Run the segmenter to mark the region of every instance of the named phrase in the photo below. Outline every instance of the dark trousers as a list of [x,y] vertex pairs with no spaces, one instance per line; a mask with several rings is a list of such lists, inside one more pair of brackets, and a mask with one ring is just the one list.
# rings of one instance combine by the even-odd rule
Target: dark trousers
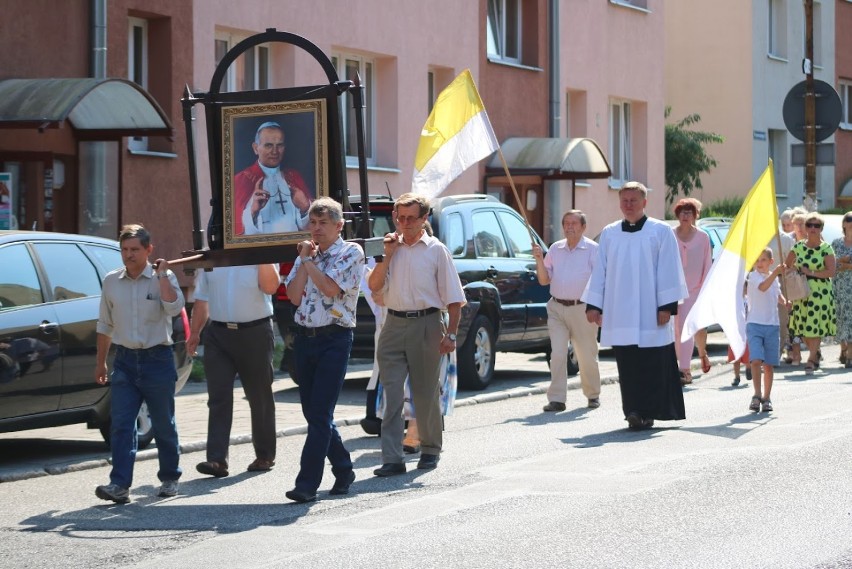
[[137,448],[136,420],[143,401],[147,403],[158,451],[159,465],[158,478],[162,481],[180,479],[182,472],[179,466],[179,442],[175,419],[175,386],[177,377],[172,346],[161,345],[152,348],[133,350],[117,345],[111,378],[111,451],[113,464],[110,478],[110,482],[126,488],[131,487]]
[[213,325],[206,326],[204,343],[204,367],[207,380],[208,400],[208,421],[207,460],[227,463],[233,415],[233,396],[235,378],[238,373],[250,408],[254,450],[258,458],[274,460],[276,455],[276,437],[274,400],[272,391],[273,373],[272,362],[274,341],[271,321],[257,326],[235,330]]
[[314,494],[321,483],[326,456],[330,461],[335,478],[341,478],[353,470],[350,454],[346,449],[333,421],[334,412],[344,380],[352,344],[353,330],[341,328],[339,332],[313,337],[298,335],[295,339],[295,360],[297,373],[300,379],[299,389],[302,411],[308,426],[307,435],[301,455],[300,468],[295,485],[296,490]]

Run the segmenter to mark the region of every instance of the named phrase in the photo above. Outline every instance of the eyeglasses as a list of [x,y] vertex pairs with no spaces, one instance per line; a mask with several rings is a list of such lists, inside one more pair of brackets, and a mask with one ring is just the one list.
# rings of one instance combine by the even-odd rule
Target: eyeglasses
[[696,215],[696,212],[694,210],[688,209],[682,209],[679,213],[678,215],[687,214],[694,216]]
[[852,222],[852,215],[848,215],[843,218],[843,222],[846,223]]
[[805,226],[807,228],[816,228],[820,229],[824,226],[822,224],[818,223],[806,223]]

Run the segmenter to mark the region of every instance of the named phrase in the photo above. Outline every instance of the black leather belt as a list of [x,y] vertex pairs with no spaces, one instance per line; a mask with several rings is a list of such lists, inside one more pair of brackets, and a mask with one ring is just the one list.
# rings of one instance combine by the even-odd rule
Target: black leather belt
[[337,333],[349,330],[348,328],[334,324],[324,326],[314,327],[294,326],[295,334],[308,337],[313,337]]
[[260,319],[248,322],[227,322],[215,321],[211,320],[210,323],[215,326],[227,328],[232,330],[248,328],[268,323],[271,317],[268,316]]
[[580,305],[584,304],[584,302],[580,300],[565,300],[554,297],[552,297],[556,302],[565,306],[571,306]]
[[399,311],[388,309],[388,313],[392,315],[397,317],[413,319],[413,318],[417,318],[439,311],[439,308],[435,307],[431,307],[426,309],[409,311]]

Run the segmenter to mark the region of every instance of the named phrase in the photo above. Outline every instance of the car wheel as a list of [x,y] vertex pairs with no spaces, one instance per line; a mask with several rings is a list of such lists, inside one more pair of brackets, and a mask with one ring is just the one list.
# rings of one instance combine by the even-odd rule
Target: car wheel
[[297,386],[299,385],[298,376],[296,371],[295,358],[288,356],[286,362],[287,370],[290,378]]
[[485,315],[478,315],[474,320],[471,326],[465,342],[457,351],[457,359],[459,387],[472,390],[482,390],[490,384],[493,374],[496,357],[494,327],[491,321]]
[[[579,374],[579,366],[574,349],[572,344],[569,344],[568,350],[567,363],[567,375],[572,376]],[[551,353],[549,350],[546,354],[546,358],[549,368],[551,363]]]
[[[141,450],[149,446],[153,440],[154,436],[152,423],[148,409],[147,404],[143,402],[136,420],[137,434],[137,448]],[[108,421],[100,427],[100,431],[105,442],[110,446],[111,436],[111,422]]]

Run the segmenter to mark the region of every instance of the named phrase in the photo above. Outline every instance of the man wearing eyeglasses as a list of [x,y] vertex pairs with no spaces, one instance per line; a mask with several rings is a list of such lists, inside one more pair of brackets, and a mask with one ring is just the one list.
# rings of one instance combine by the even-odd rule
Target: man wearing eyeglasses
[[[421,195],[406,193],[399,197],[394,204],[394,216],[397,232],[385,235],[384,255],[368,278],[369,289],[375,293],[382,292],[388,315],[376,345],[376,357],[381,373],[380,380],[385,391],[386,408],[382,424],[382,466],[374,471],[374,475],[382,477],[406,473],[403,446],[403,407],[405,378],[409,377],[421,442],[421,455],[417,469],[433,469],[437,467],[442,447],[442,421],[439,400],[439,369],[441,356],[456,349],[456,335],[465,298],[461,283],[449,252],[440,240],[428,234],[424,229],[430,207],[428,199]],[[449,312],[449,320],[445,329],[441,314],[443,308]]]

